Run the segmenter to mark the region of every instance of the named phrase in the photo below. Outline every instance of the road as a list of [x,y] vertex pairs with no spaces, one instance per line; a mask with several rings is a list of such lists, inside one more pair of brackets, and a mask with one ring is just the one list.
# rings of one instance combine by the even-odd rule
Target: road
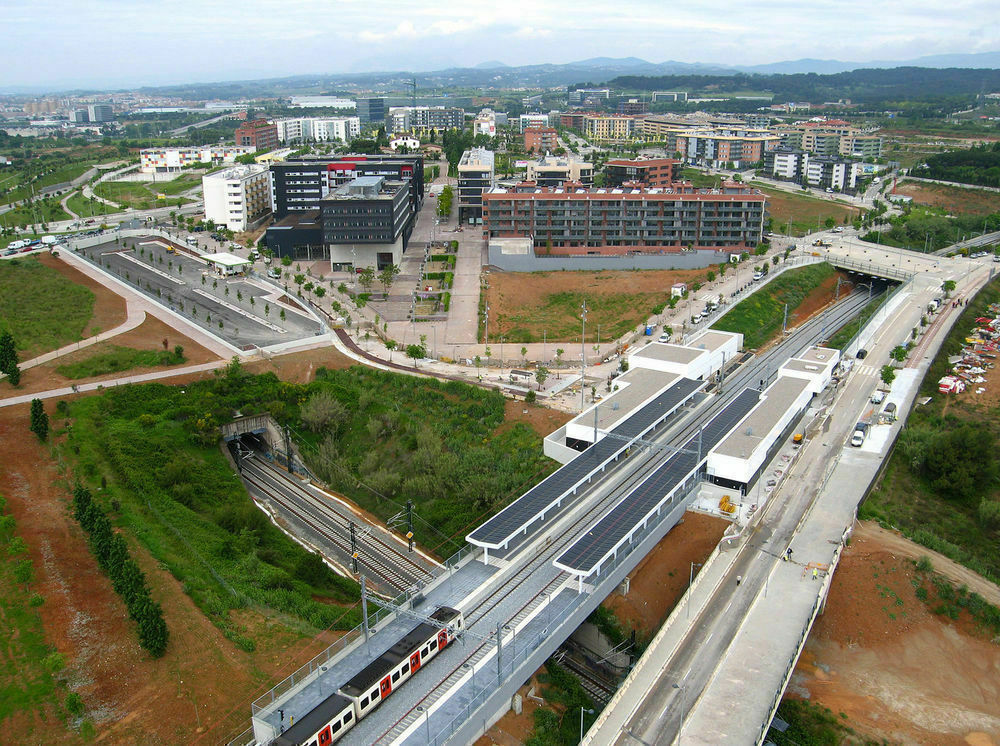
[[181,135],[191,129],[196,129],[205,127],[228,118],[232,116],[232,112],[227,112],[215,117],[171,130],[169,130],[167,134],[174,136]]

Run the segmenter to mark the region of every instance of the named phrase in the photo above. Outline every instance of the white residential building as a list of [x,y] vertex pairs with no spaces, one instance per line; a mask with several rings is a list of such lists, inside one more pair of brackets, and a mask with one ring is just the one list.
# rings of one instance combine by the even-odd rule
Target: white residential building
[[404,147],[413,152],[418,150],[421,144],[420,140],[416,138],[405,135],[391,139],[389,145],[392,150],[395,151],[400,147]]
[[203,193],[206,219],[211,220],[234,231],[248,230],[258,226],[271,212],[271,184],[267,166],[254,164],[237,166],[203,177]]
[[482,110],[477,116],[474,121],[473,128],[473,136],[483,134],[492,137],[496,137],[497,127],[497,120],[496,115],[492,110],[487,108]]
[[519,115],[519,130],[522,134],[528,127],[548,127],[550,122],[548,114],[533,113]]
[[316,141],[321,142],[334,141],[347,142],[360,136],[360,118],[356,116],[348,117],[307,117],[282,119],[275,122],[278,132],[278,140],[283,143]]
[[165,173],[178,172],[185,166],[200,163],[210,163],[214,165],[234,163],[236,158],[240,156],[254,153],[256,149],[252,147],[229,145],[175,148],[149,148],[140,150],[140,171],[147,173]]

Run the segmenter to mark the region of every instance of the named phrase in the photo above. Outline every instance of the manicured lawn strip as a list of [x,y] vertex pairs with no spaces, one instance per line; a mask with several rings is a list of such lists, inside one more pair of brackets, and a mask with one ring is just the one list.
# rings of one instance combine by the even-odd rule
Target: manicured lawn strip
[[785,234],[791,220],[791,235],[800,236],[820,229],[825,225],[827,220],[832,218],[835,224],[848,224],[857,214],[857,210],[832,200],[819,199],[805,194],[799,194],[773,188],[758,182],[751,182],[751,186],[761,189],[768,197],[767,210],[772,220],[772,232]]
[[104,203],[97,200],[89,199],[83,197],[82,192],[78,191],[67,199],[67,207],[75,213],[82,219],[113,213],[117,210]]
[[830,264],[822,263],[788,270],[759,290],[740,302],[714,324],[712,328],[744,334],[744,346],[749,349],[759,348],[780,331],[786,302],[790,314],[818,287],[836,272]]
[[179,356],[176,351],[144,350],[119,346],[114,346],[109,350],[76,362],[57,366],[56,371],[62,376],[72,379],[87,378],[144,367],[153,367],[177,365],[186,361],[182,350]]
[[8,259],[0,262],[0,330],[8,329],[14,337],[23,360],[81,339],[92,314],[95,296],[89,289],[73,283],[54,269],[45,266],[33,257],[21,259]]

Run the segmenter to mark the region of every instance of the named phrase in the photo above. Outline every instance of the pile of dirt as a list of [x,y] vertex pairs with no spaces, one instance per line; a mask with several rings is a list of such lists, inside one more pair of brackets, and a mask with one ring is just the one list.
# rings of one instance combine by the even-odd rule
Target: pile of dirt
[[834,576],[826,610],[818,619],[789,685],[789,696],[806,697],[845,717],[856,732],[906,743],[949,744],[1000,744],[1000,650],[963,615],[957,622],[935,614],[914,592],[921,581],[911,558],[929,553],[899,537],[861,526],[856,532]]

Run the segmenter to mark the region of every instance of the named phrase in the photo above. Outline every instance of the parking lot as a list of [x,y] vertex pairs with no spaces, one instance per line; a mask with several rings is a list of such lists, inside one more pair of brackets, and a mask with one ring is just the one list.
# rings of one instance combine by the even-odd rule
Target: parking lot
[[110,241],[77,252],[156,301],[220,338],[241,349],[248,349],[285,343],[320,334],[320,325],[304,309],[281,288],[264,280],[240,276],[221,277],[204,261],[188,252],[186,248],[159,237],[122,238],[121,243]]

